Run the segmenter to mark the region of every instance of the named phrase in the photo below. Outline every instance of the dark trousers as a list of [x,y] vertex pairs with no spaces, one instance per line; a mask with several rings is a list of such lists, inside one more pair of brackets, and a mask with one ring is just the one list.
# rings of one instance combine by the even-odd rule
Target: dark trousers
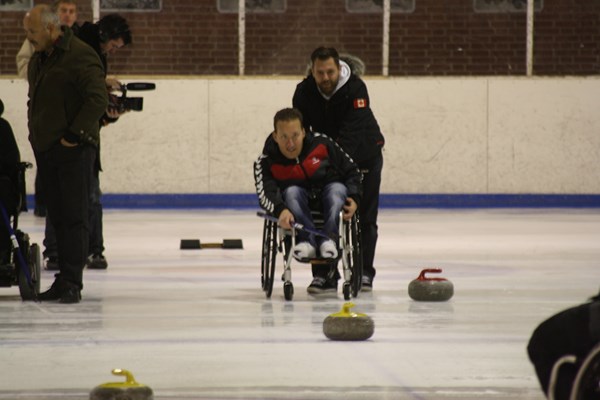
[[[92,165],[91,169],[90,180],[89,209],[89,227],[90,231],[89,246],[89,255],[96,254],[101,254],[104,252],[103,231],[102,218],[103,220],[103,212],[102,205],[100,201],[101,193],[99,179],[99,171],[94,160],[91,160]],[[45,235],[43,243],[45,248],[44,253],[44,258],[57,257],[57,253],[56,234],[53,226],[48,216],[46,218]]]
[[[594,332],[594,326],[600,319],[600,303],[596,301],[565,310],[553,316],[540,324],[533,333],[527,348],[530,359],[534,366],[539,381],[543,391],[547,396],[552,368],[558,359],[566,355],[575,355],[580,363],[600,339],[597,332]],[[556,384],[555,395],[556,400],[568,400],[579,365],[565,364],[560,370]]]
[[382,169],[383,167],[383,155],[380,153],[377,157],[362,163],[359,167],[363,173],[363,192],[359,209],[361,236],[361,248],[363,263],[363,274],[369,276],[374,277],[376,273],[374,266],[374,260],[378,235],[378,227],[377,222]]
[[38,209],[43,210],[46,208],[45,201],[43,195],[43,190],[40,178],[39,177],[39,172],[36,172],[34,187],[35,191],[34,196],[35,204],[35,208]]
[[90,178],[89,209],[90,234],[89,243],[89,255],[97,254],[101,254],[104,252],[103,231],[103,227],[102,223],[103,219],[103,212],[102,205],[100,201],[101,196],[101,192],[99,178],[100,169],[93,165],[92,169],[92,173]]
[[48,151],[36,154],[37,162],[49,217],[56,233],[56,241],[60,272],[57,276],[57,280],[61,280],[82,288],[82,273],[88,253],[89,237],[89,188],[92,162],[95,156],[95,149],[87,145],[82,145],[70,148],[57,144]]

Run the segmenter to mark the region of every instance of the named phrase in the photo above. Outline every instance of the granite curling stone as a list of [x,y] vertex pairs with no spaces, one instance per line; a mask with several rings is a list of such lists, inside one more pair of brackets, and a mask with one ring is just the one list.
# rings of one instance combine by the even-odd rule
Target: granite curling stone
[[436,268],[434,269],[423,269],[418,277],[414,280],[410,282],[408,289],[409,295],[413,300],[420,301],[447,301],[453,296],[454,292],[453,284],[448,280],[444,278],[430,278],[425,276],[426,273],[442,273],[441,269]]
[[90,400],[153,400],[153,393],[151,388],[135,381],[134,377],[129,371],[121,369],[113,369],[111,374],[119,376],[126,376],[126,382],[112,382],[101,384],[93,389],[90,394]]
[[328,339],[340,341],[357,341],[369,339],[374,334],[374,323],[372,319],[365,314],[350,312],[350,308],[354,307],[353,303],[348,302],[343,305],[341,312],[332,314],[325,318],[323,325],[323,332]]

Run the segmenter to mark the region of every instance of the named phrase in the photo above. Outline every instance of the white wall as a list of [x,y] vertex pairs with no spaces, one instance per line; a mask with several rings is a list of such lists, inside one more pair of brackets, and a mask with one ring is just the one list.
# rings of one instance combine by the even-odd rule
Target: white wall
[[[383,193],[567,193],[571,194],[600,193],[600,78],[367,78],[372,107],[387,139],[382,189]],[[272,128],[272,117],[276,111],[291,104],[291,96],[300,77],[249,78],[227,77],[206,78],[122,77],[123,82],[154,81],[158,88],[151,92],[130,92],[131,96],[144,96],[144,112],[124,115],[119,122],[102,130],[102,160],[104,168],[100,184],[105,193],[253,193],[252,163],[260,153],[265,138]],[[6,103],[4,116],[13,126],[24,160],[33,160],[27,139],[26,114],[27,82],[0,76],[0,98]],[[29,172],[28,187],[32,187],[34,174]]]

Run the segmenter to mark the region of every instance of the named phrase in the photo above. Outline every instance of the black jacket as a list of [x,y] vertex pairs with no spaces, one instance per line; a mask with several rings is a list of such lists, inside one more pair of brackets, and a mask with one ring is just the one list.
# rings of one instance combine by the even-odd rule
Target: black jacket
[[[7,211],[8,215],[14,215],[19,203],[19,173],[20,153],[10,124],[0,116],[0,201]],[[0,217],[0,230],[7,232],[1,215]],[[9,237],[1,232],[0,233],[0,238]],[[2,113],[0,100],[0,115]],[[3,243],[0,243],[1,248]]]
[[352,160],[340,147],[328,137],[324,135],[307,132],[300,155],[295,159],[289,159],[281,153],[277,144],[271,135],[267,138],[262,154],[254,163],[255,184],[260,206],[267,211],[277,216],[286,208],[282,196],[282,191],[286,188],[293,185],[300,186],[310,190],[319,189],[328,183],[337,182],[345,183],[349,196],[358,204],[360,200],[361,190],[361,175],[356,164]]
[[321,95],[311,74],[297,85],[293,98],[293,106],[302,112],[304,120],[304,126],[307,131],[319,132],[327,135],[335,140],[352,158],[360,166],[365,162],[379,155],[384,144],[384,138],[370,107],[370,101],[366,85],[359,77],[352,73],[347,83],[343,86],[328,100]]
[[98,121],[107,108],[108,99],[102,65],[96,53],[86,44],[74,36],[70,28],[63,28],[64,34],[54,45],[54,51],[46,58],[44,52],[34,52],[28,67],[29,90],[28,95],[28,116],[29,138],[34,150],[38,152],[46,152],[63,137],[69,141],[97,145],[99,138],[99,126]]
[[75,32],[78,38],[93,48],[100,58],[101,62],[102,61],[105,77],[107,73],[107,59],[106,55],[102,52],[100,44],[101,44],[99,26],[90,22],[86,22]]

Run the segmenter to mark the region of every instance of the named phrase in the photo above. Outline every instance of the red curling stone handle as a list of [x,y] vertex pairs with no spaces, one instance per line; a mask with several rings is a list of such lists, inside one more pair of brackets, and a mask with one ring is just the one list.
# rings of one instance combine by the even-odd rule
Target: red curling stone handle
[[441,273],[443,269],[437,268],[426,268],[428,269],[423,269],[417,279],[417,280],[422,281],[446,281],[447,279],[438,277],[434,278],[426,277],[425,274],[428,273]]

